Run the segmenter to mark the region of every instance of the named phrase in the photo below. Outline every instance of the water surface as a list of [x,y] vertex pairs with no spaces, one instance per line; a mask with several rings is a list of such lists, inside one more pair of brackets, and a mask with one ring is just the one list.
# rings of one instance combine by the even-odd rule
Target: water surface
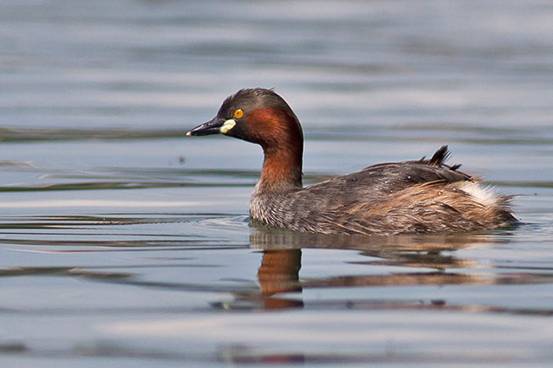
[[[399,1],[263,1],[117,1],[7,0],[0,3],[0,263],[0,360],[3,366],[61,367],[216,366],[227,364],[273,365],[278,364],[335,365],[440,366],[451,364],[486,366],[542,366],[552,361],[553,321],[553,93],[553,8],[547,1],[425,2]],[[185,139],[185,130],[212,117],[223,98],[239,88],[253,86],[273,87],[288,100],[301,119],[306,134],[304,178],[307,184],[379,162],[420,158],[447,143],[465,170],[484,177],[502,193],[514,195],[514,207],[523,224],[519,228],[478,234],[374,239],[315,237],[248,226],[248,200],[262,162],[259,147],[223,137]]]

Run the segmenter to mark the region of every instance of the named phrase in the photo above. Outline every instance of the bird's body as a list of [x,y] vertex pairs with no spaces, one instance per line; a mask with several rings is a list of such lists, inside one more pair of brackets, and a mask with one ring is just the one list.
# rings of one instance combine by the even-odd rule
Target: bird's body
[[348,175],[340,176],[303,188],[294,189],[276,194],[256,189],[251,197],[250,212],[252,219],[261,223],[296,231],[339,234],[387,235],[405,233],[427,233],[482,230],[507,226],[516,221],[510,212],[507,198],[495,194],[491,189],[483,187],[477,180],[442,163],[448,152],[444,146],[434,156],[432,160],[425,160],[378,164]]
[[260,89],[240,90],[226,100],[215,119],[192,130],[190,135],[210,134],[216,125],[219,132],[257,143],[263,147],[265,158],[261,177],[252,195],[249,214],[254,222],[295,231],[331,234],[388,235],[406,233],[426,233],[472,231],[498,228],[513,225],[516,221],[510,210],[508,197],[502,196],[483,186],[477,179],[459,171],[459,165],[449,166],[444,163],[449,154],[446,145],[439,149],[430,159],[373,165],[352,174],[337,177],[306,187],[302,187],[301,172],[303,145],[303,134],[296,116],[285,102],[271,90]]

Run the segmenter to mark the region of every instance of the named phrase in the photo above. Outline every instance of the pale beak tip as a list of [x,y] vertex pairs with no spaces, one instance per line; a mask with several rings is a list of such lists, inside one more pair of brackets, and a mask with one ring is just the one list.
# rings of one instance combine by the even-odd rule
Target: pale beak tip
[[192,132],[190,131],[188,131],[184,134],[187,136],[192,136]]

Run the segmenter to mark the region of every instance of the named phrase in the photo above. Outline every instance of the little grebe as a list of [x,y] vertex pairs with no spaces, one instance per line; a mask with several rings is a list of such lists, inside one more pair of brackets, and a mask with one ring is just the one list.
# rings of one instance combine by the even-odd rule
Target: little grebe
[[287,103],[271,89],[242,89],[226,99],[213,119],[187,132],[187,136],[200,136],[220,133],[258,144],[263,148],[264,160],[262,172],[251,198],[250,214],[253,221],[272,226],[296,231],[329,234],[387,235],[405,233],[427,233],[484,230],[508,226],[517,222],[509,207],[509,198],[495,193],[489,188],[483,187],[476,178],[458,171],[459,165],[450,166],[444,163],[449,154],[446,146],[442,146],[430,159],[373,165],[353,174],[335,177],[317,184],[306,187],[302,187],[303,132],[297,117]]

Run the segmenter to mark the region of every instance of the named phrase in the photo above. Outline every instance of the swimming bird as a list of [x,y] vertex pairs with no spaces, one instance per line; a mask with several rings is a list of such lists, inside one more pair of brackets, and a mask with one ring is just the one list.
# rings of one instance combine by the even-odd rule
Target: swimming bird
[[250,204],[250,216],[253,222],[294,231],[329,234],[389,235],[409,233],[465,232],[509,227],[517,222],[509,206],[509,197],[498,194],[492,189],[483,185],[479,179],[458,170],[461,165],[447,165],[446,160],[450,155],[447,146],[442,146],[429,159],[377,164],[348,175],[334,177],[322,182],[305,187],[302,184],[303,133],[299,120],[286,101],[271,89],[255,88],[241,90],[225,99],[217,114],[213,119],[190,130],[185,135],[196,136],[221,134],[261,145],[264,153],[264,160],[260,178],[252,194]]

